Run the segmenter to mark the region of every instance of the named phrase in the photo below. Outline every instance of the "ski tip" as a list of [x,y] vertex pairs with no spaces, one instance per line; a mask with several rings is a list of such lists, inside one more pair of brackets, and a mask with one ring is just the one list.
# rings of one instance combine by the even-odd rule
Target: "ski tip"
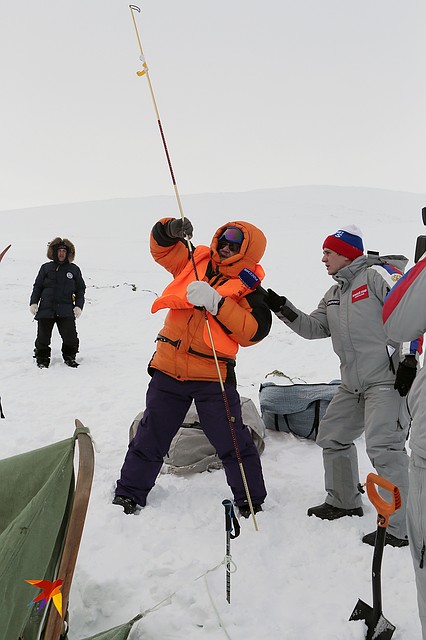
[[13,245],[9,244],[0,254],[0,263],[2,259],[6,253],[10,248]]
[[91,434],[90,429],[83,424],[79,419],[75,419],[75,433],[77,434],[77,438],[80,435],[85,434],[89,436],[93,443],[92,435]]

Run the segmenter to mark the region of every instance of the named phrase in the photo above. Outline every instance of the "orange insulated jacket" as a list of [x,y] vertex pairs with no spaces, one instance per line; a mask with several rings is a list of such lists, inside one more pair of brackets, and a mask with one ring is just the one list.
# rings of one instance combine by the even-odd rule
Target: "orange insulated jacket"
[[[185,241],[167,238],[163,227],[171,218],[164,218],[155,225],[151,234],[151,252],[154,259],[171,273],[174,279],[152,306],[152,313],[164,308],[169,309],[164,325],[157,337],[157,347],[149,366],[179,380],[219,380],[206,319],[206,314],[223,379],[235,384],[235,359],[239,346],[249,346],[258,342],[268,334],[271,326],[271,314],[264,300],[263,290],[247,288],[238,275],[243,269],[250,269],[261,281],[265,274],[259,263],[266,246],[266,238],[258,228],[247,222],[230,222],[218,229],[210,246],[200,246],[193,249],[192,260]],[[216,316],[195,307],[185,298],[188,284],[198,278],[207,282],[223,297]],[[218,239],[226,227],[231,225],[240,228],[245,235],[239,254],[221,261],[217,248]]]

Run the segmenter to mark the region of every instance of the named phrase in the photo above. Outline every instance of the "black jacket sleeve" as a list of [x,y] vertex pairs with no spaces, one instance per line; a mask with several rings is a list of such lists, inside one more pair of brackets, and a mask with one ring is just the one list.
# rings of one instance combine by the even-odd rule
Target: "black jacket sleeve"
[[43,284],[45,273],[44,265],[42,265],[39,271],[35,281],[33,287],[32,293],[30,299],[30,305],[34,304],[38,304],[41,298],[43,288]]
[[83,309],[85,301],[85,294],[86,286],[80,268],[76,266],[76,271],[75,280],[76,284],[75,299],[75,305],[81,309]]
[[247,295],[246,299],[252,308],[252,313],[258,324],[258,330],[251,340],[253,342],[259,342],[269,334],[272,324],[272,315],[270,310],[265,301],[265,292],[260,288]]

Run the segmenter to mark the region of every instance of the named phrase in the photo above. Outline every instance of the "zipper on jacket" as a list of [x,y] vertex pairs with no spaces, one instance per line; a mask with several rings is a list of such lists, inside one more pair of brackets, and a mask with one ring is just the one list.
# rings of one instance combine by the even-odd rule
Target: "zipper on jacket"
[[204,276],[212,287],[219,286],[224,284],[230,279],[223,275],[220,271],[218,267],[215,270],[212,263],[210,260],[207,266]]
[[228,281],[228,278],[224,277],[222,274],[218,274],[212,281],[210,284],[210,286],[215,287],[216,285],[220,286],[224,284]]
[[156,343],[158,341],[171,344],[173,346],[176,348],[179,348],[181,343],[181,340],[179,339],[174,341],[160,334],[158,334],[156,340],[155,339]]
[[[199,356],[204,358],[213,359],[215,358],[213,357],[215,356],[206,354],[193,350],[191,346],[188,349],[188,353]],[[224,357],[217,356],[217,359],[221,361],[225,362],[235,367],[236,363],[235,359]]]

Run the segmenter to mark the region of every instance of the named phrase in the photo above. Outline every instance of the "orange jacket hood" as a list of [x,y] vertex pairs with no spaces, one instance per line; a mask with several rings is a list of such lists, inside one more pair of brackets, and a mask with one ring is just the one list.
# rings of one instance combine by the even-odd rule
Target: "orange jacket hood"
[[[247,268],[253,272],[260,261],[265,251],[267,241],[265,236],[262,231],[253,224],[243,221],[230,221],[219,228],[214,235],[210,246],[212,263],[217,266],[221,273],[229,277],[234,277],[238,275],[242,269]],[[218,240],[228,226],[238,227],[243,232],[244,238],[239,253],[222,261],[217,251]]]

